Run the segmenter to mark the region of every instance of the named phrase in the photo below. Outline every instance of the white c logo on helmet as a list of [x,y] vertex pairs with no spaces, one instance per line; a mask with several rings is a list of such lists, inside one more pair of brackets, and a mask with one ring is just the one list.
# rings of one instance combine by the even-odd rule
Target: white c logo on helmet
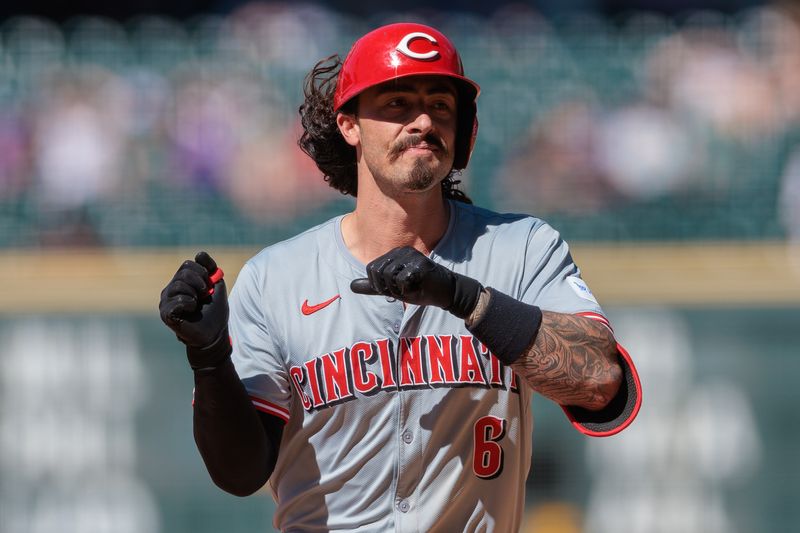
[[418,53],[410,50],[409,46],[410,42],[416,39],[425,39],[434,45],[438,44],[435,38],[428,34],[423,32],[413,32],[406,35],[397,46],[396,50],[409,57],[420,60],[428,60],[437,58],[440,55],[438,50],[434,50],[424,53]]

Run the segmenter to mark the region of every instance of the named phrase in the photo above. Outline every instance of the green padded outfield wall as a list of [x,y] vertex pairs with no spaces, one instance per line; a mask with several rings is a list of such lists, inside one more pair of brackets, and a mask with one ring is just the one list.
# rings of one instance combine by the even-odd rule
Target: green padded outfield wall
[[[554,501],[573,510],[572,519],[586,520],[585,532],[699,532],[782,533],[791,530],[800,518],[795,499],[800,490],[800,473],[796,459],[796,444],[800,439],[795,406],[800,402],[800,354],[796,337],[800,308],[719,309],[615,308],[608,310],[618,336],[635,357],[644,382],[644,404],[638,421],[622,435],[608,439],[589,439],[572,430],[558,408],[539,396],[535,397],[534,467],[528,483],[527,511],[531,518]],[[0,321],[0,499],[0,530],[4,533],[236,533],[271,531],[272,501],[266,493],[242,499],[224,494],[210,483],[191,436],[191,377],[178,344],[155,316],[28,316]]]

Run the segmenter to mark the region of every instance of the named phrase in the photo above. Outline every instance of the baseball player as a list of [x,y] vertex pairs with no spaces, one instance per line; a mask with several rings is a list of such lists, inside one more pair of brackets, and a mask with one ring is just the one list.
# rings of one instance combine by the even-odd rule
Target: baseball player
[[161,294],[160,314],[185,345],[195,379],[194,426],[196,442],[214,483],[236,495],[251,494],[268,482],[277,505],[273,526],[283,531],[514,531],[520,527],[526,477],[530,468],[532,428],[531,395],[536,391],[561,405],[574,426],[590,436],[612,435],[632,423],[642,398],[637,376],[629,355],[616,343],[608,323],[559,234],[542,220],[526,215],[499,214],[473,206],[452,176],[467,166],[477,131],[476,108],[479,86],[464,75],[458,52],[443,33],[421,24],[398,23],[379,28],[358,39],[342,63],[335,55],[318,63],[307,77],[301,114],[304,130],[300,143],[334,188],[356,197],[356,209],[263,250],[244,265],[228,303],[222,271],[205,251],[183,264]]

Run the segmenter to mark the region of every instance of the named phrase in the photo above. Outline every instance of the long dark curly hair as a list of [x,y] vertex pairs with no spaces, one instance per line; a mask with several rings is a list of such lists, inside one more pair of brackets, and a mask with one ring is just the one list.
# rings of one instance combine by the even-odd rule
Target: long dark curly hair
[[[333,110],[333,99],[336,88],[337,77],[342,64],[340,56],[333,55],[319,61],[305,77],[304,86],[304,103],[298,108],[304,132],[298,141],[299,147],[312,158],[330,186],[346,195],[357,196],[357,169],[355,148],[347,143],[339,131],[336,121],[336,114]],[[457,187],[461,181],[454,178],[456,171],[452,170],[442,182],[443,197],[471,204],[471,199]],[[355,114],[357,97],[348,102],[341,108],[341,112]]]

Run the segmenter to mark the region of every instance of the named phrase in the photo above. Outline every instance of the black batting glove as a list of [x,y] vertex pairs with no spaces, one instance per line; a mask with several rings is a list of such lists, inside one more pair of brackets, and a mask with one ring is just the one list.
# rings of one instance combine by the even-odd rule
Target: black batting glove
[[227,291],[222,271],[208,254],[204,251],[197,254],[194,261],[188,260],[184,262],[161,293],[159,308],[161,319],[187,347],[187,354],[191,367],[197,369],[217,366],[232,353],[228,333],[228,324],[229,310],[227,298]]
[[369,263],[366,268],[368,277],[356,279],[351,282],[351,290],[359,294],[388,296],[416,305],[431,305],[447,310],[459,318],[466,319],[474,309],[483,288],[479,282],[469,277],[457,274],[433,261],[414,248],[406,246],[394,249]]

